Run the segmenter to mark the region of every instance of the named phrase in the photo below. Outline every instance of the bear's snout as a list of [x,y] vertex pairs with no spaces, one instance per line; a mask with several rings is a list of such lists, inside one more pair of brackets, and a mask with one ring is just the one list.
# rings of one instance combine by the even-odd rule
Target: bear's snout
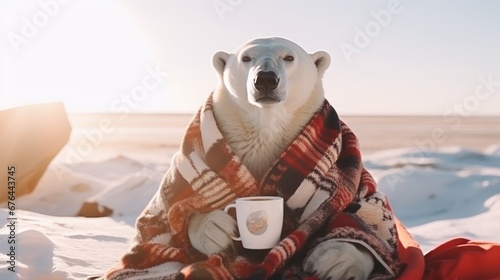
[[275,72],[271,71],[259,71],[256,76],[254,80],[254,85],[257,90],[262,91],[270,91],[275,90],[278,86],[280,80],[279,79]]

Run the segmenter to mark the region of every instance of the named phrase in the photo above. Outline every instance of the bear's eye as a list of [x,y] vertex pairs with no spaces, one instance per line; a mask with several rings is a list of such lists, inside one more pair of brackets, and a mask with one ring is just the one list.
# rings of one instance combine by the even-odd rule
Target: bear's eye
[[290,55],[288,55],[284,57],[283,60],[288,61],[293,61],[294,59],[294,57]]
[[248,56],[243,56],[242,59],[243,62],[247,62],[251,61],[251,58]]

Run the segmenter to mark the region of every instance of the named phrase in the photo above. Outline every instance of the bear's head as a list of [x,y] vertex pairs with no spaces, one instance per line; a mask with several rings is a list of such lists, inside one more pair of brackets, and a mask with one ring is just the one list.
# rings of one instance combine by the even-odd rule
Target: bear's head
[[219,84],[217,90],[227,91],[232,97],[236,98],[240,105],[263,107],[271,107],[277,104],[284,104],[291,103],[295,105],[303,104],[312,98],[323,99],[322,77],[330,62],[330,57],[328,53],[320,51],[310,54],[293,42],[282,38],[268,38],[254,39],[240,46],[234,53],[218,52],[213,56],[213,65],[219,76]]

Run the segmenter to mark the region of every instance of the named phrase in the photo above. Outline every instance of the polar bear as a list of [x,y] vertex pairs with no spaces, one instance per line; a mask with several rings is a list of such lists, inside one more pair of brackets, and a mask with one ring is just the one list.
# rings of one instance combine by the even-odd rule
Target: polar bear
[[[215,118],[228,145],[257,180],[261,180],[265,173],[321,106],[324,100],[324,92],[321,78],[331,62],[328,52],[320,51],[310,54],[293,42],[283,38],[256,38],[244,44],[233,53],[217,52],[213,57],[213,65],[218,75],[218,84],[214,91],[213,100],[213,109]],[[322,279],[367,279],[374,266],[374,257],[365,250],[349,243],[331,240],[320,244],[308,255],[303,265],[306,271],[313,272]],[[190,219],[188,232],[190,240],[194,248],[207,255],[227,250],[232,244],[231,237],[236,229],[236,223],[232,217],[219,209],[208,213],[197,213]],[[336,251],[335,258],[320,262],[317,260],[328,251]]]

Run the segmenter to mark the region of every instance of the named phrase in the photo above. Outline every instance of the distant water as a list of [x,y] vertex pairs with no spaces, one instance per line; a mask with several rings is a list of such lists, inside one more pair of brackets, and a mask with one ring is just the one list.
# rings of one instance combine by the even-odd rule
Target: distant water
[[[491,145],[500,143],[500,117],[459,117],[446,119],[442,117],[422,116],[346,116],[341,119],[354,131],[360,142],[362,153],[370,153],[382,150],[405,147],[414,147],[431,150],[447,146],[460,146],[471,149],[482,150]],[[75,145],[83,141],[94,142],[95,146],[122,145],[144,147],[178,147],[187,125],[192,118],[191,114],[130,114],[126,115],[110,114],[93,114],[70,114],[69,118],[73,128],[70,144]]]

